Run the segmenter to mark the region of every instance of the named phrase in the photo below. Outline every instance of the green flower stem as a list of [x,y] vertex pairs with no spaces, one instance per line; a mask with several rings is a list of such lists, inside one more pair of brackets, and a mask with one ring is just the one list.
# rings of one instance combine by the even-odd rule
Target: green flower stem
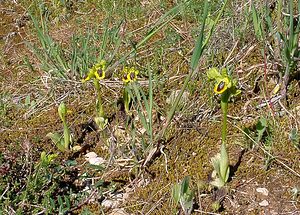
[[99,81],[96,79],[93,80],[93,81],[96,91],[97,95],[96,108],[97,116],[102,117],[104,117],[104,113],[102,103],[101,90]]
[[70,131],[65,120],[63,121],[64,131],[64,148],[68,150],[69,149],[69,145],[71,140],[70,139]]
[[219,177],[220,177],[224,184],[228,181],[230,171],[229,168],[229,160],[227,151],[226,147],[227,139],[227,121],[228,103],[230,95],[230,91],[228,89],[222,94],[221,99],[221,107],[223,114],[222,136],[222,140],[220,156],[220,173]]
[[230,95],[230,94],[227,89],[222,95],[221,98],[221,108],[223,113],[223,117],[222,134],[222,144],[226,144],[227,132],[227,117],[228,107],[228,103]]
[[123,99],[125,111],[128,115],[129,112],[129,106],[131,99],[131,98],[128,91],[129,91],[128,84],[126,84],[124,88],[123,95]]

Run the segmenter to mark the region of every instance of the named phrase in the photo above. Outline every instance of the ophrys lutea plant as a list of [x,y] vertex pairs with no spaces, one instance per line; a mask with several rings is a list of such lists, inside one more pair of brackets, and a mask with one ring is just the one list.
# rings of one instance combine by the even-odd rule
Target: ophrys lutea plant
[[207,73],[208,78],[211,80],[215,80],[216,83],[214,88],[214,92],[221,95],[221,107],[223,115],[222,130],[222,140],[220,152],[211,159],[214,169],[213,173],[212,175],[214,179],[211,184],[219,188],[224,186],[228,180],[230,171],[228,154],[226,146],[227,142],[227,121],[228,103],[231,96],[238,95],[241,91],[237,89],[237,82],[233,80],[231,76],[228,74],[228,70],[224,68],[220,71],[215,68],[211,68]]

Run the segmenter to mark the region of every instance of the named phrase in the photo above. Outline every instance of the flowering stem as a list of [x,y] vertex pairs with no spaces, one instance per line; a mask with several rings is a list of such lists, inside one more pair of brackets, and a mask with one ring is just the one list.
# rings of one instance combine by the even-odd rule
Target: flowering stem
[[102,104],[101,91],[100,85],[98,80],[96,79],[93,80],[94,84],[97,94],[96,108],[97,116],[103,117],[104,116]]
[[129,91],[128,85],[126,85],[124,89],[123,96],[124,106],[126,114],[129,114],[129,106],[131,99],[131,98],[128,91]]
[[221,99],[221,107],[223,114],[222,136],[222,140],[220,158],[220,174],[219,176],[224,184],[228,181],[229,173],[229,160],[227,151],[226,147],[227,137],[227,119],[228,103],[230,95],[230,93],[228,89],[222,94]]
[[69,149],[70,141],[71,143],[70,136],[70,131],[67,125],[66,121],[63,121],[64,133],[64,147],[67,151]]
[[226,144],[227,132],[227,116],[228,106],[228,102],[230,94],[227,89],[222,95],[221,98],[221,107],[223,115],[223,119],[222,132],[222,144]]

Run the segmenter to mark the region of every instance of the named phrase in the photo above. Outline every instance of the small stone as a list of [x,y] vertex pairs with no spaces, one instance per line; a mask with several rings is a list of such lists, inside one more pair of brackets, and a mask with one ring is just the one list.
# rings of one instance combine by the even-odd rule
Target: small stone
[[102,202],[102,206],[106,207],[107,208],[116,208],[118,206],[119,202],[117,201],[109,200],[105,200]]
[[263,200],[263,201],[259,203],[260,206],[265,207],[269,205],[268,201],[267,200]]
[[100,165],[105,163],[105,160],[103,158],[99,157],[93,157],[89,159],[88,162],[93,165]]
[[262,194],[266,196],[268,196],[269,192],[266,188],[257,188],[256,190],[257,192]]
[[98,155],[94,152],[90,152],[85,155],[87,161],[88,160],[91,158],[96,158],[97,156]]
[[87,160],[90,164],[95,165],[100,165],[106,162],[105,159],[102,158],[97,156],[98,155],[94,152],[90,152],[85,155],[86,162]]
[[112,211],[113,212],[108,215],[128,215],[128,213],[126,213],[124,209],[121,209],[117,208],[119,209],[115,209]]

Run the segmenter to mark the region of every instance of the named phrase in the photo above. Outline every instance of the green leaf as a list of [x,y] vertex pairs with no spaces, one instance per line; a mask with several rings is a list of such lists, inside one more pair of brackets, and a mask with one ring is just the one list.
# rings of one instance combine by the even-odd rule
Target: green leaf
[[216,178],[211,182],[209,183],[216,187],[220,188],[224,186],[225,185],[224,181],[220,178]]
[[102,188],[100,187],[104,186],[105,182],[104,184],[105,181],[104,180],[101,180],[97,181],[94,185],[94,187],[98,188]]
[[192,192],[188,195],[187,195],[182,202],[182,206],[185,213],[186,214],[191,214],[191,213],[193,206],[193,196]]
[[256,9],[252,3],[252,15],[254,27],[255,33],[258,40],[262,40],[263,39],[263,35],[261,23],[261,19],[259,17]]
[[[203,52],[204,48],[206,44],[203,44],[204,32],[205,25],[208,13],[208,1],[206,0],[204,5],[203,22],[201,26],[201,28],[200,33],[196,42],[195,46],[191,60],[191,65],[192,71],[196,70],[197,67],[201,56]],[[215,21],[214,23],[211,27],[212,30],[214,27]]]
[[211,158],[211,162],[214,168],[214,170],[218,177],[219,177],[220,173],[220,153],[217,154]]
[[73,166],[74,167],[78,164],[76,160],[67,160],[65,164],[67,165],[65,166],[72,167]]
[[59,194],[58,199],[58,203],[60,208],[62,209],[63,207],[63,201],[61,196]]
[[89,164],[89,168],[90,167],[96,170],[101,170],[105,169],[104,166],[100,165],[97,165]]
[[267,126],[267,120],[265,118],[261,118],[258,122],[256,126],[256,129],[258,134],[257,138],[257,142],[260,142],[266,130]]
[[210,183],[214,186],[219,187],[217,188],[223,187],[228,180],[230,172],[228,155],[227,153],[225,144],[222,144],[221,147],[221,153],[216,154],[211,160],[212,164],[213,164],[214,170],[215,175],[213,175],[214,180]]
[[25,99],[25,105],[26,107],[30,107],[31,101],[30,103],[31,98],[30,100],[30,95],[27,95]]
[[300,140],[299,135],[296,128],[293,128],[290,133],[289,136],[289,138],[292,142],[294,146],[298,149],[300,149]]
[[58,155],[56,154],[49,154],[47,157],[49,163],[50,163],[56,159]]
[[108,123],[108,119],[100,116],[99,117],[95,117],[94,120],[98,127],[100,131],[104,129]]
[[60,142],[62,138],[58,133],[51,133],[51,132],[47,134],[46,137],[49,137],[56,146],[59,142],[60,144]]
[[226,183],[229,177],[229,160],[228,155],[225,144],[223,142],[221,146],[220,161],[220,175],[219,177],[224,181],[222,182]]
[[131,100],[131,95],[130,97],[129,92],[130,88],[129,90],[128,86],[125,86],[123,93],[123,100],[126,113],[129,113],[130,104]]
[[100,41],[102,41],[99,57],[100,60],[103,59],[106,52],[106,47],[108,43],[109,29],[109,20],[111,17],[110,15],[109,18],[105,20],[104,28],[105,30],[102,36],[102,40]]
[[178,182],[178,184],[175,184],[172,189],[172,197],[174,200],[176,204],[178,204],[180,199],[181,193],[180,194],[181,186]]
[[188,192],[189,188],[190,177],[189,176],[185,176],[181,184],[181,194],[184,194]]
[[64,196],[64,200],[66,205],[66,209],[69,210],[71,208],[70,199],[66,196]]
[[51,197],[50,199],[50,206],[52,210],[55,208],[55,202]]
[[46,152],[44,151],[42,152],[40,158],[41,156],[40,160],[41,159],[42,162],[46,161]]
[[270,32],[272,34],[274,34],[274,29],[272,21],[272,17],[271,17],[272,15],[269,7],[267,3],[265,6],[265,13],[266,27],[269,33]]
[[194,191],[192,191],[189,189],[186,194],[184,198],[185,198],[185,200],[190,202],[191,201],[193,200],[194,196]]
[[64,142],[63,138],[57,133],[51,133],[51,132],[47,134],[46,137],[49,137],[52,141],[58,148],[61,151],[65,151]]

